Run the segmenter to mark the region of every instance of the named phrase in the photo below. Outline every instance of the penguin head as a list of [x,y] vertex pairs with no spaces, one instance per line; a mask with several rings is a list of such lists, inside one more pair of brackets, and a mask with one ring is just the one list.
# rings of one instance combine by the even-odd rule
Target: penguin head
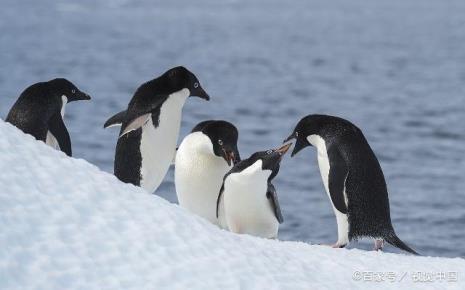
[[293,143],[288,143],[276,149],[272,149],[265,151],[260,151],[253,154],[246,160],[242,162],[246,162],[252,166],[258,162],[261,162],[261,170],[268,170],[272,172],[269,178],[269,180],[273,179],[279,171],[281,159],[288,150]]
[[56,97],[60,98],[64,95],[66,97],[68,102],[70,102],[80,100],[90,100],[91,98],[89,95],[79,90],[73,83],[66,79],[62,78],[58,78],[48,81],[48,86],[49,84],[50,89],[54,94]]
[[211,98],[209,96],[201,86],[199,81],[195,75],[183,66],[179,66],[171,69],[166,72],[160,77],[163,78],[167,85],[173,92],[182,90],[183,89],[188,89],[190,93],[190,96],[193,96],[208,100]]
[[290,136],[284,140],[284,143],[288,142],[293,139],[296,139],[295,145],[292,154],[291,152],[291,157],[295,156],[298,152],[305,148],[305,147],[312,146],[308,140],[307,137],[311,135],[317,134],[318,135],[321,129],[323,119],[320,117],[324,117],[321,115],[308,115],[300,120]]
[[234,125],[226,121],[220,120],[210,120],[199,123],[191,132],[201,132],[208,137],[210,141],[212,146],[208,145],[208,148],[204,149],[213,154],[224,159],[228,165],[235,164],[240,161],[240,157],[239,152],[237,147],[238,137],[238,131]]

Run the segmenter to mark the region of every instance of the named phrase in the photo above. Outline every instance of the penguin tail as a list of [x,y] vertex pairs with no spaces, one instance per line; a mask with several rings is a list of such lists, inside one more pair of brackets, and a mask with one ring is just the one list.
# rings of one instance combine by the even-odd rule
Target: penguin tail
[[415,255],[421,255],[407,245],[401,240],[397,237],[397,236],[394,232],[388,235],[389,236],[384,237],[384,240],[393,246],[400,249]]

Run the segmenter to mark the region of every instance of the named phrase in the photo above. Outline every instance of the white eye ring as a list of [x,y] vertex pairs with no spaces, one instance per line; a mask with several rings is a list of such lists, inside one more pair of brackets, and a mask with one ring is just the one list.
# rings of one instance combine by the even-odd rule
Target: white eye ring
[[296,130],[295,135],[297,138],[299,135],[299,134]]
[[198,88],[199,87],[199,83],[197,82],[194,83],[194,88]]
[[74,94],[76,92],[73,88],[72,93]]
[[223,145],[223,141],[220,139],[219,138],[218,143],[221,147]]
[[272,150],[267,150],[266,153],[268,154],[270,154],[274,151]]

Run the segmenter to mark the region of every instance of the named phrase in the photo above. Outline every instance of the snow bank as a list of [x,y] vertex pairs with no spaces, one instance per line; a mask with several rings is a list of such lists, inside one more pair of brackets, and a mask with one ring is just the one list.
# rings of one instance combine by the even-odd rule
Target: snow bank
[[[465,289],[465,260],[411,256],[355,250],[335,249],[302,243],[267,240],[226,232],[156,196],[147,194],[139,188],[119,182],[115,177],[82,160],[69,158],[0,120],[0,289],[269,289],[337,289],[360,288],[397,289],[403,286],[408,289],[436,289]],[[433,282],[423,282],[430,274],[436,275]],[[377,283],[369,280],[386,280]]]

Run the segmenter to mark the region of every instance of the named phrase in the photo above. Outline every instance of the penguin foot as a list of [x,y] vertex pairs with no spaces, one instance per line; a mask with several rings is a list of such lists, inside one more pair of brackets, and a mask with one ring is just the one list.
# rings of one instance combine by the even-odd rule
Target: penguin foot
[[334,243],[336,244],[332,244],[331,247],[334,248],[345,248],[346,244]]
[[384,240],[382,239],[375,239],[374,246],[373,250],[376,251],[382,250],[384,246]]

